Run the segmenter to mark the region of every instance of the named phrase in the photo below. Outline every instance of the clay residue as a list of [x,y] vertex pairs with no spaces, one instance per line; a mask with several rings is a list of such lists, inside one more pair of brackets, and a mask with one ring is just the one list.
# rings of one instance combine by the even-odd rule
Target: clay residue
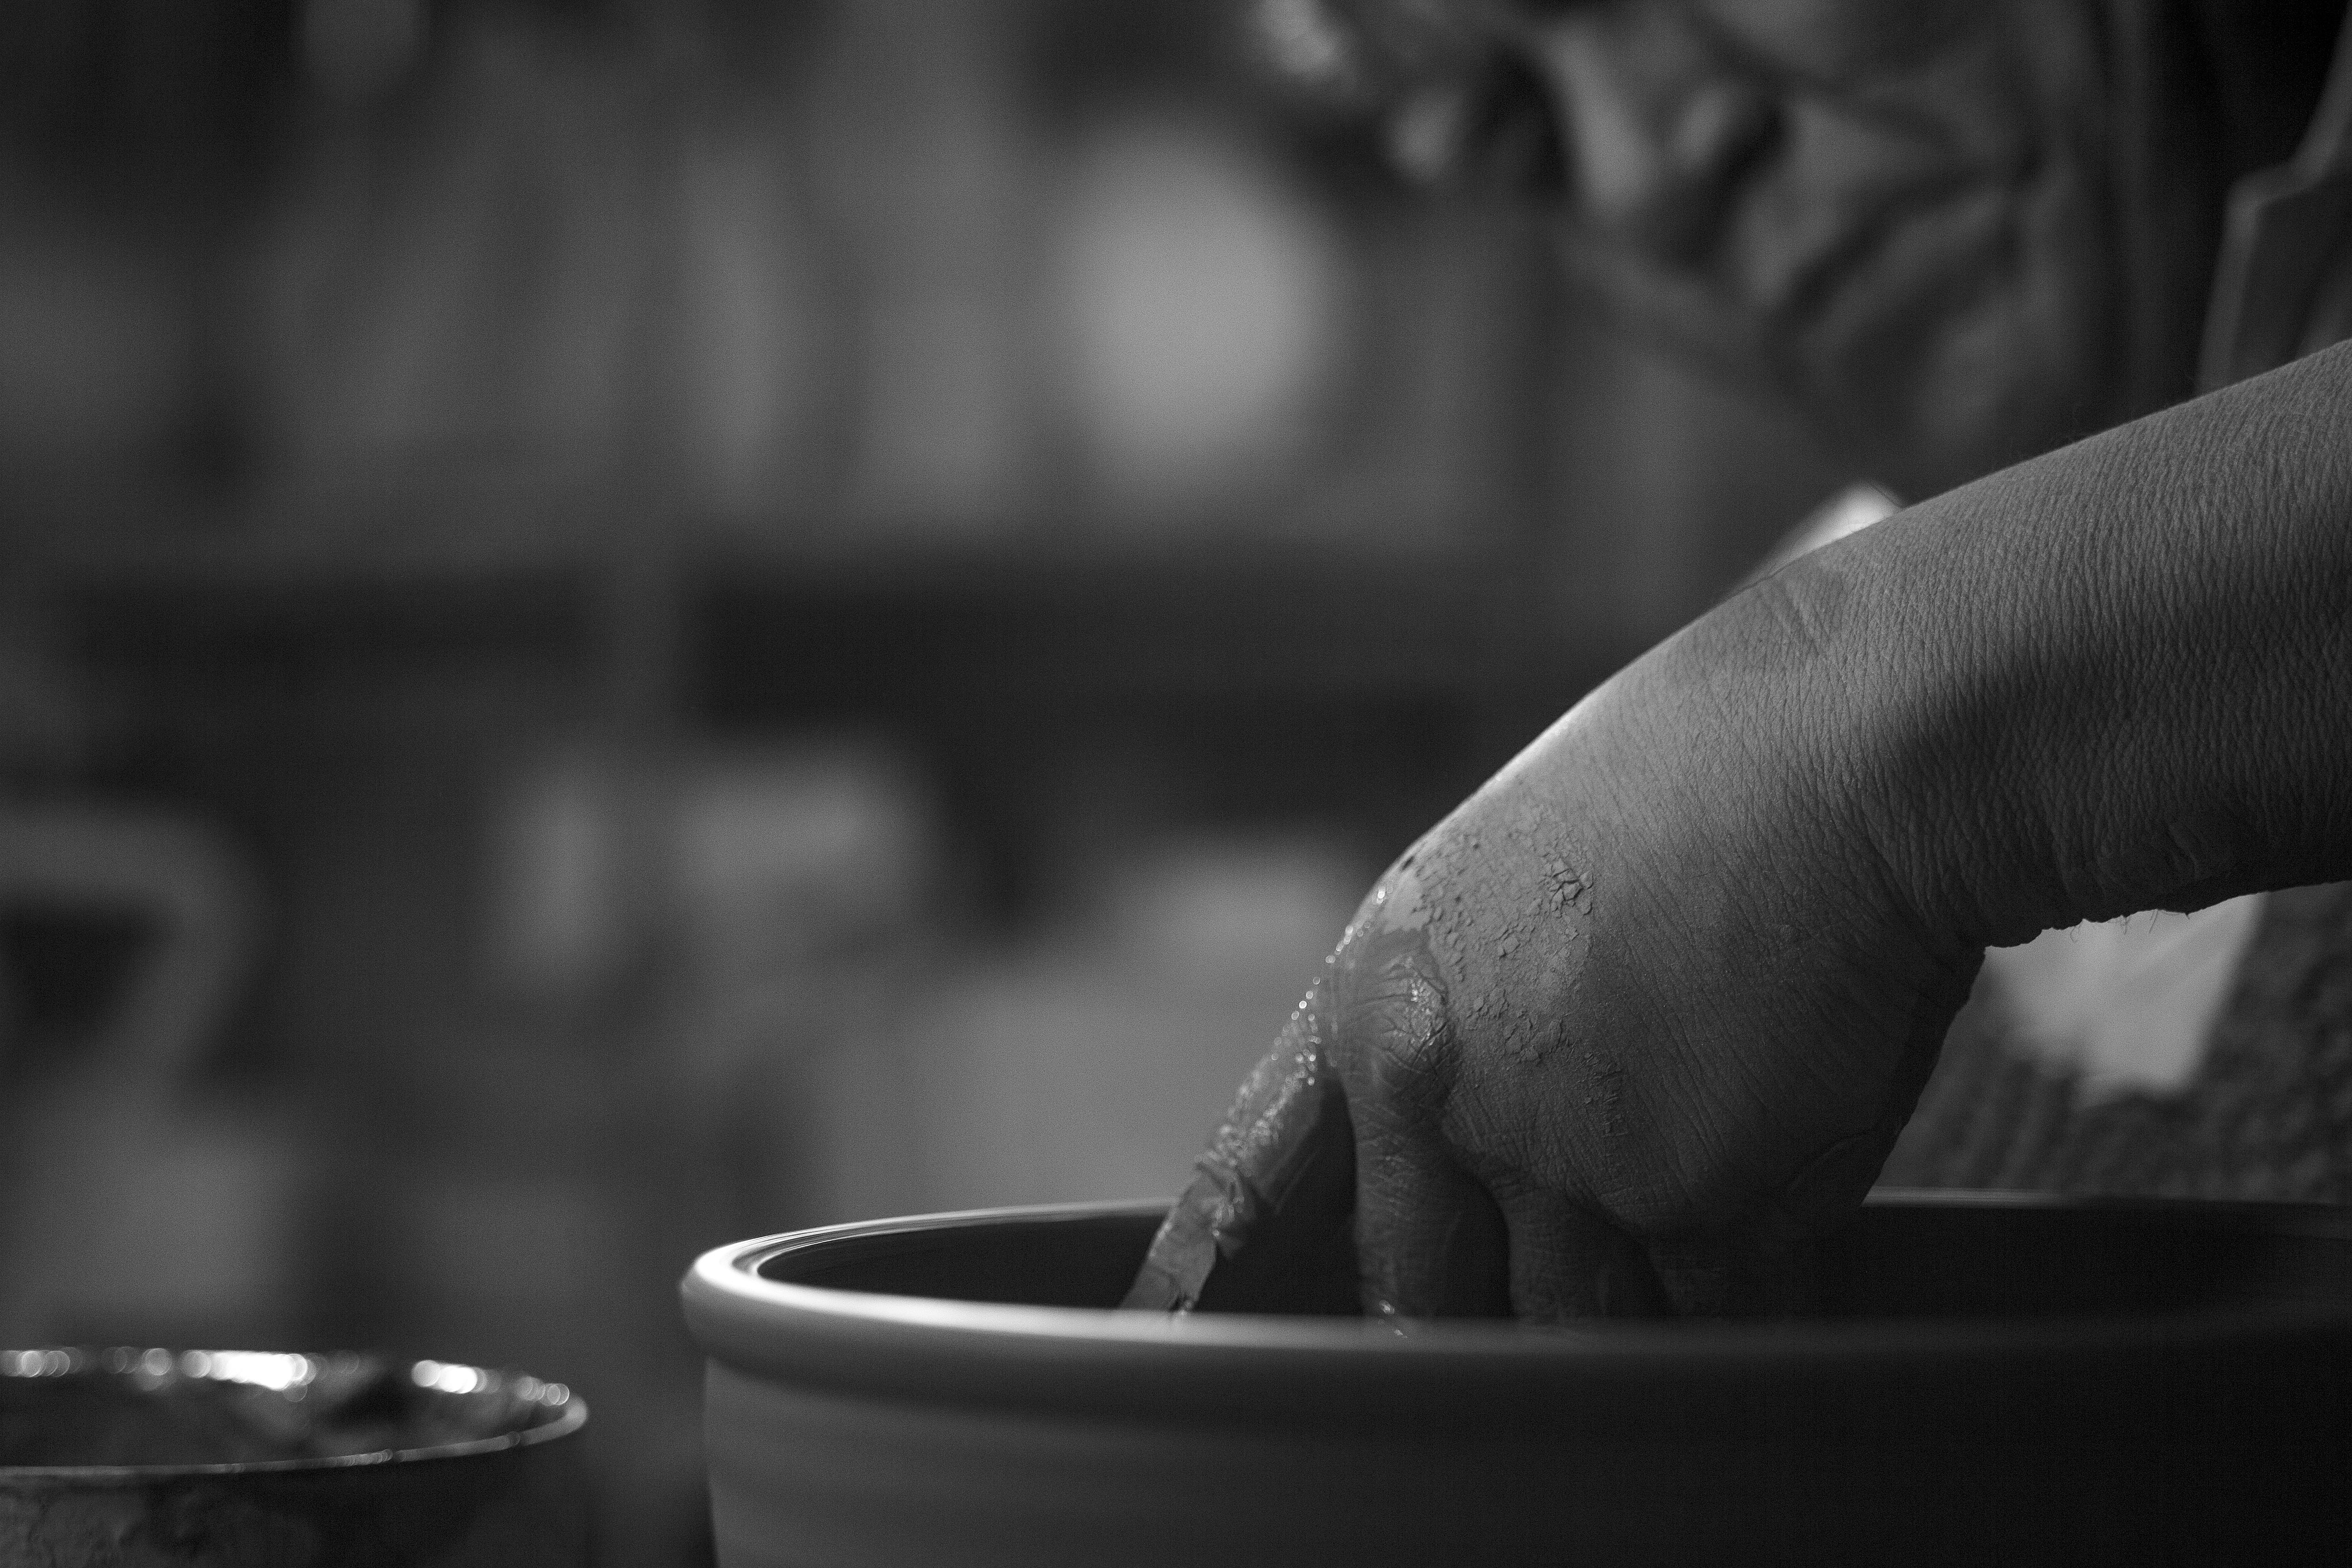
[[1407,861],[1413,872],[1391,879],[1409,885],[1456,1004],[1456,1022],[1476,1036],[1483,1051],[1528,1064],[1544,1060],[1563,1044],[1557,1027],[1586,960],[1586,936],[1601,894],[1565,824],[1517,780],[1500,779],[1422,840]]

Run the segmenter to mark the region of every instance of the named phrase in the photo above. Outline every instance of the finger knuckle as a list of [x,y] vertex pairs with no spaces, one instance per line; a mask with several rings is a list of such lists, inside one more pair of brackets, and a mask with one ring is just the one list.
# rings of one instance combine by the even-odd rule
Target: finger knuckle
[[1415,977],[1410,977],[1374,1004],[1375,1027],[1367,1033],[1370,1043],[1369,1067],[1372,1088],[1384,1101],[1431,1110],[1442,1106],[1453,1090],[1459,1066],[1453,1033],[1435,989]]

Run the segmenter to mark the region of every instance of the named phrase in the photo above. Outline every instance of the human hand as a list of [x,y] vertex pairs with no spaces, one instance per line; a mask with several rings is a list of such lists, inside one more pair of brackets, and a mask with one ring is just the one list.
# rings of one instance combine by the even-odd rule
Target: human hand
[[1880,761],[1840,738],[1835,703],[1811,706],[1769,655],[1789,643],[1786,589],[1770,582],[1656,650],[1579,706],[1398,861],[1373,889],[1267,1058],[1255,1069],[1153,1246],[1128,1304],[1177,1310],[1349,1310],[1397,1317],[1515,1313],[1525,1318],[1790,1310],[1804,1304],[1806,1243],[1858,1205],[1909,1112],[1981,959],[1981,948],[1928,931],[1869,820]]

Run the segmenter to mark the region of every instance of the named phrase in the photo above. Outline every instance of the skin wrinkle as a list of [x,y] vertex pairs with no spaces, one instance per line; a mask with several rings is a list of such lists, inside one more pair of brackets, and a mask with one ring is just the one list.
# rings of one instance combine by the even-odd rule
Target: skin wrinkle
[[[2003,734],[1999,721],[2009,702],[2007,690],[1975,703],[1954,702],[1931,682],[1927,705],[1879,733],[1864,761],[1868,781],[1853,795],[1865,832],[1862,837],[1887,888],[1900,889],[1932,882],[1935,861],[1951,845],[1979,838],[1986,816],[2025,818],[2029,809],[2022,798],[1972,796],[1972,809],[1958,810],[1939,793],[1886,785],[1963,776],[2000,779],[2010,775],[1993,767],[1972,767],[1970,755],[1997,750]],[[1937,889],[1916,913],[1920,931],[1952,930],[1964,942],[1991,939],[1990,916],[1960,904]],[[1870,612],[1880,619],[1897,613],[1906,602],[1927,610],[1955,597],[1943,584],[1898,569]],[[1946,627],[1941,623],[1909,638],[1899,661],[1888,661],[1878,686],[1901,689],[1918,657],[1908,648],[1938,643]],[[1965,602],[1948,618],[1958,637],[1957,663],[1973,663],[1967,650],[1979,641],[1986,608]],[[2014,685],[2036,690],[2042,683],[2039,670],[2028,670]],[[1908,526],[1900,516],[1886,522],[1888,543]],[[1906,704],[1889,704],[1901,718]]]
[[[1665,1152],[1665,1156],[1675,1157],[1682,1172],[1678,1183],[1685,1190],[1695,1193],[1717,1190],[1727,1184],[1721,1171],[1703,1176],[1694,1172],[1693,1166],[1703,1166],[1711,1162],[1725,1165],[1717,1150],[1708,1146],[1703,1140],[1689,1141]],[[1781,1091],[1778,1087],[1760,1083],[1757,1079],[1737,1076],[1733,1079],[1717,1081],[1710,1087],[1717,1100],[1732,1082],[1746,1082],[1746,1098],[1751,1105],[1768,1102]],[[1758,798],[1752,788],[1741,787],[1700,791],[1720,800],[1744,801]],[[1723,1119],[1720,1112],[1690,1119],[1690,1124],[1704,1127],[1715,1124]],[[1666,1086],[1670,1090],[1675,1086],[1670,1065],[1664,1071]],[[1817,1076],[1827,1071],[1826,1063],[1809,1063]],[[1774,953],[1767,968],[1784,961],[1786,953]],[[1786,621],[1769,622],[1785,632]],[[1916,1094],[1905,1097],[1905,1110]],[[1843,1135],[1853,1136],[1852,1122]],[[1664,879],[1670,886],[1676,880],[1670,875]],[[1735,1178],[1727,1184],[1737,1186],[1738,1183]],[[1745,786],[1749,781],[1735,781]]]
[[[1725,1184],[1726,1150],[1706,1131],[1720,1121],[1731,1086],[1695,1068],[1685,1055],[1670,1055],[1653,1069],[1655,1105],[1646,1096],[1636,1118],[1624,1098],[1624,1067],[1597,1047],[1584,1055],[1577,1099],[1598,1125],[1601,1184],[1594,1197],[1644,1218],[1653,1228],[1675,1229],[1692,1223],[1685,1210],[1695,1199],[1701,1209],[1712,1206],[1703,1195]],[[1671,915],[1654,914],[1636,923],[1645,941],[1663,947],[1671,942],[1678,955],[1663,967],[1670,973],[1705,960],[1717,930],[1737,921],[1728,909],[1684,900]],[[1676,801],[1738,803],[1751,800],[1738,778],[1695,782],[1685,776],[1675,779]],[[1680,1046],[1686,1046],[1693,1033],[1656,1009],[1651,997],[1627,997],[1617,1009],[1623,1023],[1664,1026]],[[1664,865],[1651,868],[1653,886],[1701,887],[1706,885]],[[1769,1102],[1751,1080],[1741,1098],[1757,1106]],[[1656,807],[1620,796],[1619,812]],[[1633,893],[1644,905],[1655,901],[1649,887]],[[1613,945],[1605,939],[1594,958],[1609,960]],[[1682,1136],[1661,1136],[1660,1128],[1685,1128]],[[1715,727],[1731,732],[1719,720]]]
[[[2266,805],[2263,766],[2275,773],[2284,759],[2215,753],[2198,735],[2230,732],[2229,690],[2324,692],[2344,649],[2311,634],[2328,584],[2310,579],[2283,603],[2261,585],[2276,578],[2280,530],[2252,520],[2321,511],[2314,482],[2346,488],[2341,458],[2294,485],[2270,484],[2284,452],[2318,437],[2318,410],[2342,409],[2343,372],[2306,361],[2294,378],[2330,377],[2337,396],[2305,403],[2293,421],[2254,421],[2254,393],[2229,396],[2188,431],[2175,415],[2096,440],[2073,455],[2047,504],[2082,519],[2060,548],[2044,534],[2001,531],[2005,491],[2033,480],[2029,468],[1948,497],[1931,508],[1963,513],[1930,536],[1939,541],[1997,539],[2015,561],[2003,573],[2045,582],[2076,607],[2008,633],[2000,604],[1951,604],[1951,594],[1916,595],[1932,626],[1975,627],[1946,665],[1967,679],[1928,684],[1926,706],[1889,726],[1887,773],[1907,796],[1940,778],[2017,780],[2017,789],[1907,813],[1940,843],[1960,837],[1982,847],[1977,863],[1958,866],[1958,886],[1930,891],[1943,919],[1979,941],[2015,942],[2046,927],[2178,900],[2185,887],[2217,895],[2250,874],[2251,845],[2296,837]],[[2190,816],[2154,804],[2155,781],[2175,775],[2184,761],[2209,779],[2239,781],[2205,795],[2251,806]],[[2104,761],[2074,782],[2050,779],[2051,761],[2088,736],[2105,737]],[[2040,890],[1998,891],[2009,863],[2052,868]],[[2239,631],[2246,602],[2278,604],[2268,635],[2250,640]],[[2073,696],[2032,727],[2013,717],[2048,709],[2058,668]],[[2201,721],[2152,725],[2142,717],[2158,700]],[[2189,830],[2152,842],[2130,826],[2155,817]],[[2137,627],[2164,626],[2156,662],[2114,650],[2152,645]],[[2007,645],[2009,667],[1994,668],[1975,651]],[[2288,748],[2307,748],[2317,737],[2282,723]],[[2125,598],[2097,585],[2120,580],[2145,588]],[[2340,435],[2318,450],[2339,451]]]
[[[1822,714],[1845,709],[1844,682],[1831,672],[1840,700],[1825,707],[1794,682],[1775,678],[1833,665],[1843,657],[1837,643],[1854,604],[1850,584],[1837,569],[1834,547],[1751,587],[1750,605],[1768,607],[1756,627],[1743,618],[1731,621],[1718,648],[1692,638],[1696,679],[1704,680],[1709,669],[1737,669],[1742,679],[1710,684],[1718,728],[1738,746],[1743,710],[1759,697],[1750,683],[1756,674],[1769,678],[1761,696],[1781,716],[1772,731],[1784,735],[1806,733],[1822,723]],[[1725,781],[1711,792],[1734,805],[1751,801],[1759,815],[1769,795],[1776,813],[1790,814],[1802,799],[1867,799],[1866,784],[1836,785],[1835,774],[1853,772],[1824,763],[1831,748],[1801,746],[1769,759],[1745,752],[1747,765],[1741,776]],[[1802,841],[1782,844],[1784,854],[1812,856],[1825,866],[1838,863],[1832,847],[1850,837],[1850,827],[1827,811],[1817,811],[1805,817]],[[1883,857],[1875,857],[1875,875],[1855,894],[1892,904],[1901,879]],[[1852,722],[1841,715],[1829,728],[1849,731]],[[1775,650],[1792,639],[1798,651],[1792,658]],[[1875,842],[1864,837],[1864,847],[1875,850]]]

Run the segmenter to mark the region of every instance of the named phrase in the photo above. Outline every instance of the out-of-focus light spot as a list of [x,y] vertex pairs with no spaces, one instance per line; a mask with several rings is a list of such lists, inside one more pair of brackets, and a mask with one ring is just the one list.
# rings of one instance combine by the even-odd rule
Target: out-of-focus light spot
[[219,1352],[212,1353],[210,1375],[216,1379],[241,1383],[282,1391],[310,1383],[318,1373],[315,1366],[306,1355],[249,1352]]
[[412,1369],[412,1379],[420,1386],[452,1394],[470,1394],[483,1387],[488,1379],[483,1372],[471,1366],[446,1363],[427,1360],[416,1363]]
[[404,79],[422,56],[426,37],[426,16],[423,0],[310,0],[303,12],[301,42],[304,63],[321,89],[339,100],[362,100],[381,95]]
[[1068,195],[1058,280],[1075,416],[1117,503],[1148,511],[1187,507],[1275,471],[1294,453],[1339,368],[1349,282],[1345,256],[1329,223],[1255,147],[1215,126],[1167,116],[1106,126],[1079,166]]
[[1342,82],[1352,77],[1353,63],[1345,40],[1334,26],[1319,0],[1263,0],[1256,11],[1257,31],[1276,67],[1318,83]]
[[140,1370],[149,1377],[161,1378],[169,1374],[173,1368],[173,1359],[168,1351],[161,1348],[150,1348],[140,1357]]
[[209,1377],[213,1373],[213,1358],[207,1352],[193,1350],[183,1353],[180,1359],[180,1369],[184,1375],[191,1377]]
[[1454,173],[1464,158],[1474,132],[1477,107],[1469,91],[1459,83],[1444,82],[1412,93],[1387,120],[1385,128],[1390,157],[1402,172],[1412,178],[1433,184]]
[[104,1357],[105,1367],[110,1373],[121,1373],[129,1370],[133,1361],[133,1352],[126,1347],[118,1346],[108,1350]]

